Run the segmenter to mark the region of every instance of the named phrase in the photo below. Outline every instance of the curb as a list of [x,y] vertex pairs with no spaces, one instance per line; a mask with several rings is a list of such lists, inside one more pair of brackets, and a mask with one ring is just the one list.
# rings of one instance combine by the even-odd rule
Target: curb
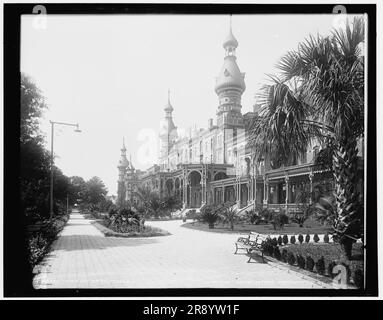
[[[325,289],[335,289],[332,279],[328,277],[321,275],[302,269],[298,267],[289,265],[269,256],[264,255],[264,259],[271,263],[271,266],[288,272],[292,272],[298,275],[301,279],[309,280],[320,286],[321,286]],[[358,289],[349,283],[347,289]]]

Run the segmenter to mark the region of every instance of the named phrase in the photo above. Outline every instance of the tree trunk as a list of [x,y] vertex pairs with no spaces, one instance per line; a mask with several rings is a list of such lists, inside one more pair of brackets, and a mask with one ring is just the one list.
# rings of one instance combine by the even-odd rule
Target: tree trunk
[[348,235],[354,237],[358,236],[358,232],[362,224],[362,220],[360,215],[361,211],[358,205],[358,193],[356,188],[357,160],[357,149],[356,140],[354,139],[347,140],[347,136],[336,143],[336,148],[333,155],[333,174],[335,181],[335,188],[334,193],[336,201],[337,213],[334,226],[335,228],[335,233],[338,238],[346,257],[351,258],[352,240],[345,235]]
[[209,229],[213,229],[214,227],[214,223],[209,223],[208,225]]

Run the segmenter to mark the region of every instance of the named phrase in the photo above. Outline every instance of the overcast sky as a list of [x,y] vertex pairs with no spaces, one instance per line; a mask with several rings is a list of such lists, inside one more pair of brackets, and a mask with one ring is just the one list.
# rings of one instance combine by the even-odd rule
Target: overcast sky
[[[78,175],[88,179],[93,176],[98,176],[105,182],[110,194],[116,194],[118,172],[117,165],[124,135],[128,156],[132,155],[133,164],[136,168],[145,169],[151,166],[156,159],[156,146],[147,143],[158,136],[160,121],[164,116],[163,108],[167,101],[167,90],[171,89],[171,101],[174,108],[173,119],[178,128],[186,130],[191,126],[206,127],[209,118],[215,118],[218,102],[214,89],[215,79],[223,63],[224,51],[221,45],[229,30],[229,15],[108,15],[69,16],[49,15],[45,25],[31,16],[23,16],[21,32],[21,71],[32,77],[47,99],[49,110],[45,113],[41,127],[47,138],[47,146],[50,146],[50,120],[64,122],[79,123],[83,133],[76,133],[69,127],[57,127],[55,131],[55,145],[56,163],[67,176]],[[310,34],[327,34],[339,22],[331,15],[233,15],[232,20],[233,33],[239,42],[237,50],[237,61],[241,71],[245,73],[246,90],[242,98],[243,113],[251,110],[254,103],[254,95],[267,78],[265,74],[275,73],[274,64],[289,50],[297,48],[298,43]]]

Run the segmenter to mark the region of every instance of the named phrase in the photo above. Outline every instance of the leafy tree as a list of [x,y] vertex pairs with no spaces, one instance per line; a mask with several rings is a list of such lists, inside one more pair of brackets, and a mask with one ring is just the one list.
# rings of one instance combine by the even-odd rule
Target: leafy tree
[[67,201],[67,196],[69,201],[69,195],[71,191],[71,187],[70,178],[63,174],[61,170],[59,168],[55,167],[54,168],[54,203],[54,211],[57,213],[66,211]]
[[162,201],[161,205],[162,213],[170,216],[172,212],[173,212],[182,208],[182,203],[177,195],[170,195],[170,196],[166,196]]
[[44,110],[47,109],[46,103],[41,91],[34,82],[27,74],[21,73],[20,102],[20,139],[22,144],[28,141],[33,140],[37,143],[43,143],[43,138],[39,129],[40,119]]
[[42,219],[48,216],[49,212],[49,189],[50,159],[50,155],[44,147],[44,138],[39,129],[39,120],[43,112],[46,108],[45,100],[41,92],[30,77],[23,73],[21,75],[20,100],[20,183],[21,209],[28,221]]
[[84,200],[85,202],[86,192],[87,188],[85,180],[81,177],[77,176],[71,176],[70,179],[71,188],[70,189],[70,198],[71,204],[76,204],[74,203],[81,204]]
[[105,200],[105,197],[108,191],[107,190],[103,182],[100,178],[95,176],[90,179],[86,182],[85,199],[86,203],[90,206],[91,210],[95,210],[97,206]]
[[297,50],[288,52],[277,65],[281,72],[281,77],[270,77],[273,83],[264,87],[259,97],[259,104],[263,105],[258,119],[253,123],[251,144],[261,156],[266,156],[282,164],[287,164],[293,159],[305,153],[314,138],[331,147],[333,177],[336,182],[335,198],[336,204],[336,217],[334,223],[334,236],[340,242],[347,257],[351,256],[353,239],[361,237],[363,232],[363,211],[359,202],[359,197],[356,187],[357,161],[357,140],[364,135],[364,61],[360,48],[364,40],[364,18],[354,18],[352,25],[348,22],[345,30],[334,30],[330,37],[310,37],[300,44]]

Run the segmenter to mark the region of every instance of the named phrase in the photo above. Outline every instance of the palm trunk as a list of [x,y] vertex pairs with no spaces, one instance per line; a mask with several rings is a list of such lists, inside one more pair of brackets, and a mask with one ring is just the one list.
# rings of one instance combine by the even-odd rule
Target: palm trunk
[[341,245],[345,255],[349,259],[351,258],[352,242],[348,236],[355,237],[356,227],[360,227],[361,220],[360,213],[358,206],[358,193],[356,188],[357,160],[357,149],[356,140],[354,139],[347,140],[347,137],[344,138],[337,142],[333,157],[333,173],[335,181],[335,195],[337,211],[337,215],[334,226],[335,228],[335,233]]

